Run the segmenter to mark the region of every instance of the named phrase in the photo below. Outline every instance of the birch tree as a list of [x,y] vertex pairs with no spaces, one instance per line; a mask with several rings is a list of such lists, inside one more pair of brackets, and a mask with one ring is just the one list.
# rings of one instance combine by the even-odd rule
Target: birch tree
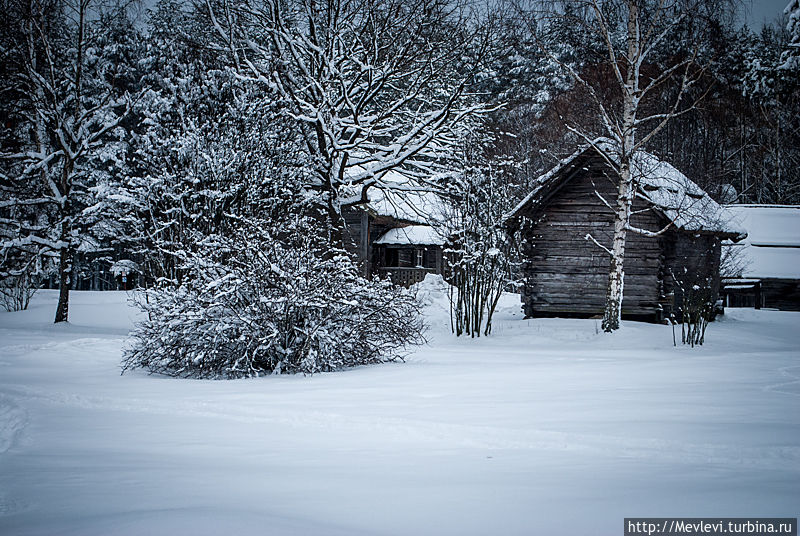
[[[631,225],[632,207],[642,170],[636,170],[635,157],[672,119],[693,109],[703,96],[687,99],[691,88],[699,81],[703,70],[697,61],[699,46],[689,47],[692,52],[673,58],[668,65],[652,65],[660,47],[669,46],[670,41],[678,39],[696,41],[700,31],[697,16],[705,10],[715,10],[713,3],[696,0],[581,0],[570,2],[574,21],[597,35],[603,46],[611,81],[595,76],[590,78],[542,47],[549,59],[559,64],[583,91],[586,99],[596,110],[598,133],[575,125],[566,125],[581,143],[592,144],[618,174],[616,198],[603,201],[613,212],[613,236],[611,244],[600,244],[590,236],[610,257],[606,304],[602,325],[605,332],[615,331],[620,325],[624,287],[626,239],[629,231],[655,237],[669,229],[669,225],[660,231],[640,229]],[[668,84],[676,87],[671,102],[654,104],[653,100]],[[555,2],[548,16],[563,17],[562,2]],[[598,134],[611,139],[611,144],[594,142]]]
[[110,142],[130,104],[117,76],[123,66],[108,59],[121,42],[108,39],[109,21],[91,0],[25,0],[11,5],[10,24],[15,25],[13,36],[3,44],[16,66],[13,76],[6,81],[13,89],[17,104],[13,118],[20,142],[15,151],[3,150],[2,157],[4,184],[0,223],[3,255],[22,249],[32,255],[54,257],[58,267],[59,297],[55,318],[55,323],[68,321],[69,293],[73,275],[73,260],[79,247],[85,243],[92,223],[93,185],[97,179],[97,162],[115,158],[115,145]]

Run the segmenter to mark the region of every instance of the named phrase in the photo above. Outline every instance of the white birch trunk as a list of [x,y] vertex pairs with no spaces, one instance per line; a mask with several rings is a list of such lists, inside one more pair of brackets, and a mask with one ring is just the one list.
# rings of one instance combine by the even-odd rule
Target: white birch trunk
[[620,181],[618,186],[617,203],[614,218],[614,232],[611,253],[607,292],[606,305],[602,325],[605,332],[612,332],[620,327],[622,305],[624,286],[624,262],[628,222],[630,218],[631,206],[631,180],[630,163],[620,165]]
[[619,180],[614,217],[614,232],[611,251],[606,304],[602,325],[604,331],[613,332],[620,327],[624,286],[624,262],[627,233],[630,221],[633,197],[635,196],[633,175],[631,167],[636,140],[636,119],[639,97],[639,70],[641,50],[638,6],[635,0],[628,0],[628,37],[627,49],[628,67],[623,92],[623,100],[622,137],[619,158]]

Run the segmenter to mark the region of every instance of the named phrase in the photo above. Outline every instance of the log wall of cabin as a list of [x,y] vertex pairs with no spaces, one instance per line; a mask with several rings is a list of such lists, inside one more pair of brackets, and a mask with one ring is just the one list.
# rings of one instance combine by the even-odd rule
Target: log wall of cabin
[[[521,226],[524,285],[522,300],[526,316],[569,315],[588,316],[602,314],[605,306],[609,265],[609,255],[585,237],[590,234],[602,244],[610,248],[613,232],[613,213],[596,194],[600,193],[613,206],[617,186],[606,176],[604,163],[595,160],[580,162],[571,178],[557,191],[553,193],[541,212],[527,214],[529,220]],[[657,317],[664,294],[663,282],[664,260],[662,238],[652,238],[628,232],[626,245],[624,295],[622,307],[623,315],[630,317]],[[656,231],[661,224],[661,217],[652,210],[633,215],[632,225]],[[634,211],[647,208],[642,200],[635,200]]]

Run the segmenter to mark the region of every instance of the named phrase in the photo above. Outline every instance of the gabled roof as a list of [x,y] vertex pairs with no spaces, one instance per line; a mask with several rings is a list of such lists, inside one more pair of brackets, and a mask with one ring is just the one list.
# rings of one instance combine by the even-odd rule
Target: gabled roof
[[737,277],[749,279],[775,278],[784,279],[800,279],[800,206],[774,205],[729,205],[724,208],[731,216],[733,220],[747,229],[748,237],[739,244],[729,244],[732,268],[742,272]]
[[[369,202],[362,207],[372,215],[392,218],[404,222],[419,224],[429,224],[439,222],[444,218],[445,210],[442,198],[427,187],[398,170],[390,170],[382,174],[378,185],[370,186],[367,195]],[[361,171],[361,167],[355,166],[348,171],[354,174]]]
[[[644,151],[639,151],[633,156],[632,171],[638,184],[637,195],[653,204],[676,228],[686,231],[719,234],[737,241],[747,235],[745,230],[733,223],[720,206],[702,189],[671,165]],[[599,138],[582,147],[535,181],[533,190],[511,211],[503,218],[507,221],[513,221],[524,211],[547,203],[550,195],[570,177],[570,172],[582,165],[581,156],[599,156],[617,168],[619,160],[618,144],[607,138]]]

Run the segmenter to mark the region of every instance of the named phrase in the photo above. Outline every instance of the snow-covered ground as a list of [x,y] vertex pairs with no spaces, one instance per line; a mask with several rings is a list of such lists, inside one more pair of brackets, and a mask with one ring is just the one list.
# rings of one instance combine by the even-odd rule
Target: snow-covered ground
[[361,368],[340,373],[232,381],[176,380],[137,372],[119,375],[121,349],[136,313],[125,304],[125,293],[73,292],[70,326],[52,326],[56,294],[40,292],[28,312],[0,313],[0,535],[228,534],[413,535],[440,534],[621,535],[624,516],[797,516],[800,503],[800,313],[734,310],[709,328],[707,344],[701,348],[673,347],[670,327],[627,322],[614,337],[598,333],[598,320],[523,320],[512,296],[504,305],[491,338],[461,341],[449,335],[443,302],[435,293],[427,295],[430,345],[418,349],[403,363]]

